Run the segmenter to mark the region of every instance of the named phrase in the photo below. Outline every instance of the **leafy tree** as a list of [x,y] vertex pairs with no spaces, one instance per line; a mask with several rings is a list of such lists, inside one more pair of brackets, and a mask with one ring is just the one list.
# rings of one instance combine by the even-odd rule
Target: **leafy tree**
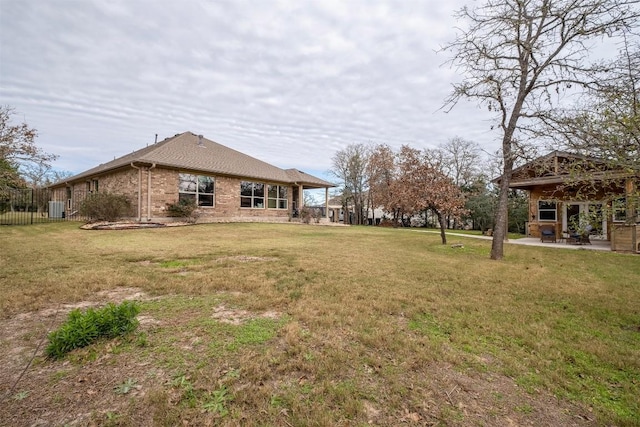
[[467,212],[463,219],[471,221],[473,229],[478,229],[484,231],[489,229],[493,229],[494,225],[495,212],[497,203],[497,196],[496,192],[491,190],[483,177],[479,177],[474,183],[464,188],[466,197],[465,208]]
[[518,190],[512,190],[509,195],[509,211],[508,216],[509,224],[508,231],[523,234],[525,233],[525,225],[528,220],[529,209],[528,202],[528,198],[525,192]]
[[454,90],[445,104],[452,109],[461,98],[473,98],[496,114],[496,124],[500,130],[503,167],[491,254],[492,259],[502,259],[507,227],[509,185],[515,162],[525,153],[524,142],[539,129],[540,119],[552,120],[555,102],[563,92],[574,92],[577,87],[595,87],[598,73],[602,70],[601,64],[587,62],[592,40],[607,35],[611,36],[625,32],[637,26],[640,13],[637,0],[487,0],[484,5],[476,8],[463,7],[456,16],[469,21],[469,27],[443,50],[453,52],[450,62],[464,73],[464,80],[454,85]]
[[5,189],[14,188],[21,188],[25,186],[25,183],[23,179],[21,179],[18,167],[15,163],[13,163],[6,159],[0,158],[0,195]]
[[35,165],[41,165],[46,166],[58,156],[46,153],[40,148],[36,146],[35,139],[37,136],[37,130],[29,127],[25,122],[15,125],[11,123],[11,119],[14,114],[14,110],[6,105],[0,108],[0,187],[5,186],[17,186],[24,185],[24,180],[20,177],[19,170],[20,166]]

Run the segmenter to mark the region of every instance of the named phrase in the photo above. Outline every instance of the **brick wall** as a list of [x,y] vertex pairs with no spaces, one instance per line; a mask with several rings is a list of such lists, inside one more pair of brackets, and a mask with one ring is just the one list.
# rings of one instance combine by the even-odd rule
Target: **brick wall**
[[[285,210],[279,209],[262,209],[240,208],[240,183],[243,179],[228,177],[223,177],[219,176],[215,178],[215,205],[213,208],[209,207],[200,208],[201,214],[198,221],[203,222],[236,221],[287,221],[289,218],[289,209]],[[291,197],[292,189],[288,190],[288,206],[291,207]]]
[[[167,205],[178,202],[178,179],[180,171],[156,167],[151,169],[142,166],[140,170],[131,167],[91,178],[84,181],[74,183],[74,189],[87,189],[86,183],[98,179],[98,191],[129,195],[136,218],[139,212],[143,221],[149,219],[153,221],[178,220],[167,216]],[[289,186],[288,197],[288,203],[289,209],[256,209],[240,208],[240,185],[241,179],[231,177],[215,176],[215,207],[200,207],[201,214],[197,222],[256,221],[288,221],[292,204],[292,196],[293,190]],[[60,200],[66,200],[66,187],[59,187],[54,189],[55,199]],[[149,173],[151,177],[151,212],[148,211],[149,200],[148,189]],[[137,209],[140,200],[140,210]]]

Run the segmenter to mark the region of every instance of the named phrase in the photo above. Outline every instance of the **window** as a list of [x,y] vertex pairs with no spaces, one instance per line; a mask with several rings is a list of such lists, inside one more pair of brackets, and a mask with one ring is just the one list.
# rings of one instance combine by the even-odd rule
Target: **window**
[[626,198],[624,197],[613,200],[612,207],[613,221],[622,222],[626,221],[627,217],[626,212],[627,214],[626,203]]
[[538,201],[538,213],[540,221],[556,221],[557,218],[556,213],[556,202],[552,201],[544,201],[540,200],[542,201]]
[[244,181],[242,181],[240,190],[241,194],[241,208],[264,208],[264,183],[259,183]]
[[203,207],[214,207],[214,196],[215,182],[213,177],[181,173],[179,176],[179,201],[195,201],[198,206]]
[[93,191],[98,192],[99,186],[98,181],[99,180],[95,179],[91,181],[93,182],[92,183]]
[[287,197],[288,193],[288,187],[276,185],[268,185],[268,208],[273,209],[287,209],[287,205],[288,201]]

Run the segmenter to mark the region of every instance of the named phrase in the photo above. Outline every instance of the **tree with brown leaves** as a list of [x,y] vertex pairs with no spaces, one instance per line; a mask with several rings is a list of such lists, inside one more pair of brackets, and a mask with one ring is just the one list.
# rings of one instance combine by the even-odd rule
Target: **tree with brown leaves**
[[37,136],[37,131],[33,128],[29,127],[26,123],[16,124],[11,124],[11,119],[14,114],[14,110],[8,106],[0,107],[0,187],[17,187],[24,186],[24,181],[20,175],[20,166],[24,167],[38,165],[44,167],[48,166],[51,161],[55,160],[58,156],[46,153],[40,148],[36,146],[35,139]]
[[459,219],[465,212],[464,206],[465,202],[461,189],[447,176],[437,168],[432,165],[428,156],[416,149],[403,145],[397,157],[399,175],[398,180],[398,185],[402,190],[403,197],[412,214],[430,209],[437,216],[440,228],[442,243],[446,245],[446,237],[445,230],[449,219]]

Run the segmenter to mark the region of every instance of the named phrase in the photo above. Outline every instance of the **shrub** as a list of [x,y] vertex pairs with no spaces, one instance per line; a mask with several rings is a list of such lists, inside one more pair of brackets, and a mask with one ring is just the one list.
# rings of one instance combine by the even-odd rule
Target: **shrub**
[[303,223],[308,224],[310,223],[313,218],[315,223],[319,223],[323,217],[321,209],[304,206],[300,212],[300,217]]
[[313,216],[315,223],[320,223],[320,222],[323,217],[322,210],[318,208],[315,208],[313,211]]
[[312,215],[311,209],[305,206],[300,211],[300,217],[303,223],[308,224],[310,223]]
[[199,215],[198,207],[195,200],[187,199],[180,199],[177,203],[171,204],[167,204],[167,212],[168,216],[173,217],[178,217],[187,219],[190,222],[196,222]]
[[81,202],[79,210],[80,215],[85,216],[95,221],[116,221],[127,216],[131,216],[131,203],[127,196],[105,192],[99,192],[91,194]]
[[70,312],[67,321],[56,330],[48,335],[49,343],[45,351],[47,356],[56,359],[61,358],[69,352],[75,349],[84,347],[101,338],[112,338],[125,335],[135,330],[139,324],[136,317],[139,312],[139,306],[135,303],[128,300],[119,305],[111,303],[100,309],[87,309],[84,313],[77,309]]

